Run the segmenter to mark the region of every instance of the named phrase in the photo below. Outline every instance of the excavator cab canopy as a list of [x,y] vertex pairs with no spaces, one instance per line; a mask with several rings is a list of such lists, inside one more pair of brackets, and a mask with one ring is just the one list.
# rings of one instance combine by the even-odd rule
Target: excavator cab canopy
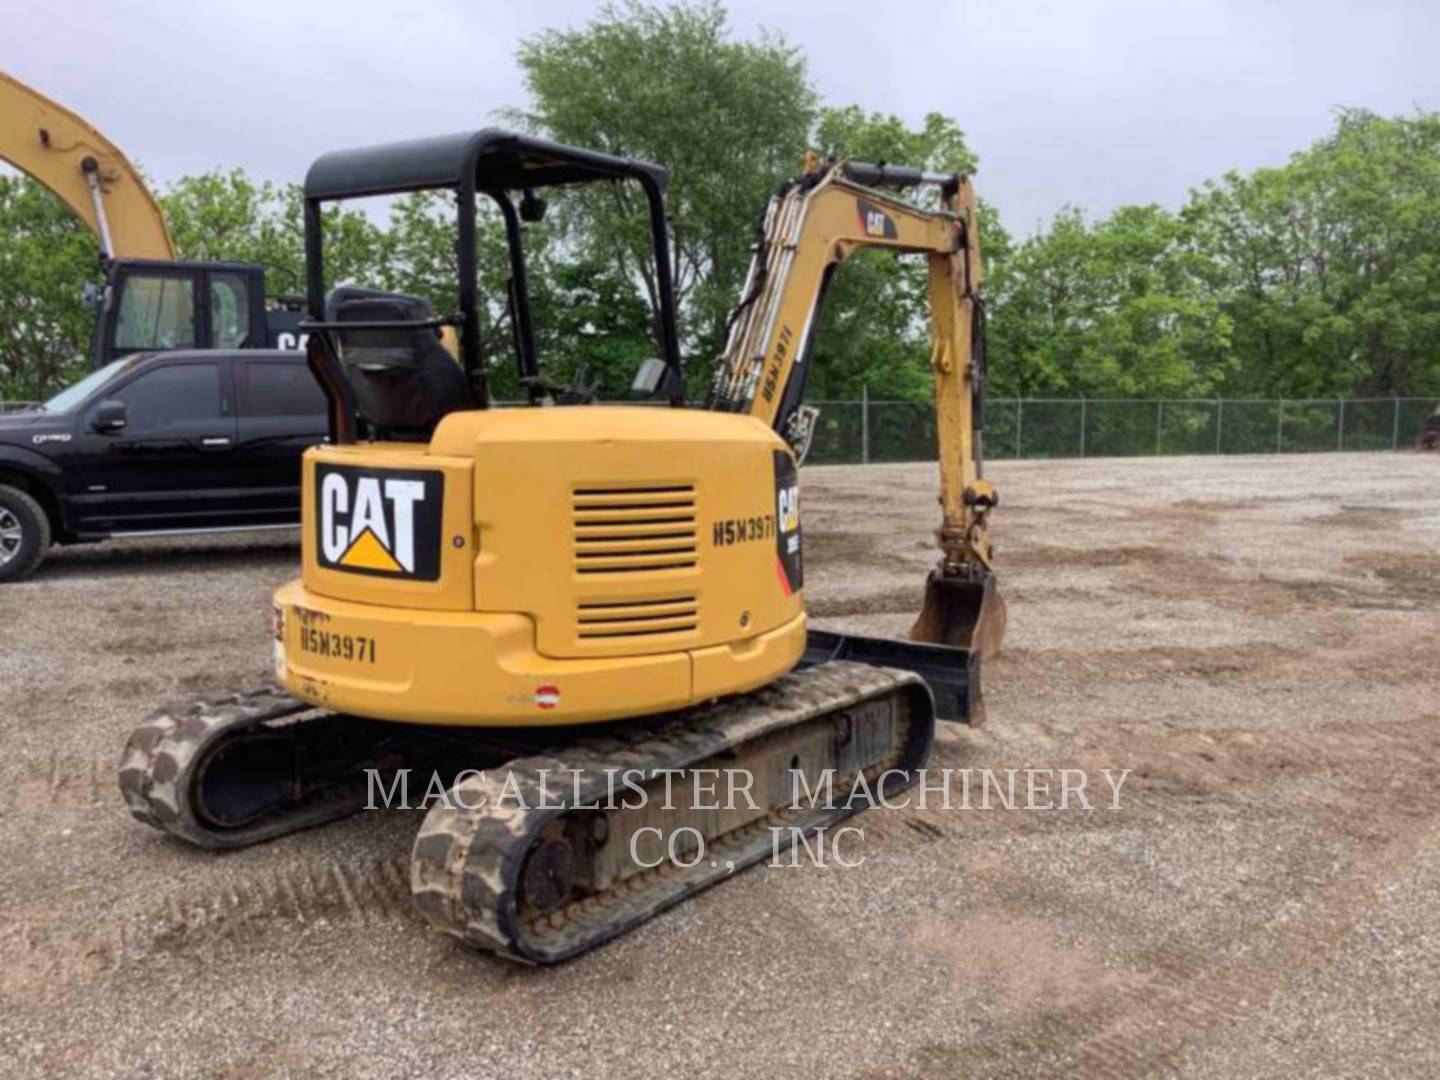
[[[667,172],[653,164],[492,128],[327,153],[313,163],[304,184],[308,320],[301,327],[311,333],[310,364],[331,402],[331,439],[342,442],[355,438],[357,417],[382,434],[413,436],[430,429],[444,412],[461,407],[488,407],[489,393],[480,345],[476,239],[477,199],[482,196],[496,204],[506,228],[510,270],[509,299],[520,379],[536,401],[543,395],[531,317],[521,222],[538,220],[544,206],[536,189],[607,181],[639,183],[647,202],[656,270],[660,348],[666,373],[658,388],[676,405],[684,400],[663,193]],[[330,202],[432,190],[453,191],[457,216],[456,311],[439,317],[419,298],[354,289],[325,292],[323,206]],[[463,378],[458,384],[434,343],[443,326],[457,327]]]

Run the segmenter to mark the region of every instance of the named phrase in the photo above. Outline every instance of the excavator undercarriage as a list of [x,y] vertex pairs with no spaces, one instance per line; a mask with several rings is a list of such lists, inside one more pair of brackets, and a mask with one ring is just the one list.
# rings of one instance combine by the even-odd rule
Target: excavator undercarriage
[[120,789],[134,818],[207,849],[244,847],[370,809],[383,809],[396,792],[443,775],[446,790],[427,811],[412,852],[411,886],[419,909],[435,927],[475,947],[522,962],[547,963],[565,959],[610,939],[711,884],[789,849],[798,836],[844,819],[909,785],[928,759],[936,722],[932,695],[918,674],[836,660],[793,673],[758,691],[664,716],[588,728],[462,730],[395,725],[314,709],[274,687],[194,703],[178,711],[156,713],[131,735],[121,763]]

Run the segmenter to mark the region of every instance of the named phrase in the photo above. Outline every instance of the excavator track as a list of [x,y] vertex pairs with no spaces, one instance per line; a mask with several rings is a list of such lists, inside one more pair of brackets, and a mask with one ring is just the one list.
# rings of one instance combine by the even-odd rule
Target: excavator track
[[[399,769],[446,770],[454,780],[445,799],[430,807],[413,847],[411,882],[416,905],[429,922],[470,945],[525,964],[547,964],[573,957],[625,932],[686,897],[871,805],[870,797],[903,789],[928,759],[934,736],[935,702],[926,683],[913,673],[845,660],[796,671],[757,691],[665,716],[576,729],[439,729],[397,724],[318,710],[272,686],[160,710],[132,733],[122,757],[118,782],[127,805],[137,820],[205,849],[240,848],[347,816],[367,806],[371,769],[390,785]],[[691,829],[668,859],[667,838]],[[706,793],[696,801],[695,777],[708,777]],[[751,778],[741,796],[730,777]],[[805,787],[797,790],[792,772],[805,776]]]
[[404,738],[407,729],[355,717],[318,711],[271,684],[256,689],[158,710],[131,734],[122,755],[118,778],[121,792],[133,818],[206,849],[227,849],[247,846],[353,814],[366,804],[366,767],[393,768],[398,762],[397,737]]
[[[910,672],[838,661],[790,674],[761,690],[651,722],[632,722],[458,781],[429,812],[413,845],[411,892],[429,922],[470,945],[522,963],[543,964],[566,960],[621,934],[702,889],[793,844],[796,837],[847,818],[880,797],[909,786],[928,758],[934,737],[934,704],[925,682]],[[727,799],[728,776],[753,776],[751,800]],[[701,837],[666,858],[665,836]],[[832,769],[831,795],[810,799]],[[796,799],[792,770],[805,775],[807,788]],[[707,792],[692,799],[698,777]]]

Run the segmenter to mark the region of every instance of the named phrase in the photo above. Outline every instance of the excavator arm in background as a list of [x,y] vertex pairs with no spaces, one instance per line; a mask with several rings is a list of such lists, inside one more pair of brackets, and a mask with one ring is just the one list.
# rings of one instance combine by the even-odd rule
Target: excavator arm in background
[[246,262],[178,260],[162,211],[137,169],[113,143],[83,119],[7,74],[0,72],[0,158],[45,186],[90,227],[99,240],[105,287],[97,296],[97,324],[91,347],[91,364],[95,369],[131,353],[193,348],[234,349],[293,348],[301,345],[300,314],[296,306],[267,307],[264,266]]
[[[855,251],[870,247],[926,257],[942,519],[937,535],[943,557],[927,582],[924,606],[911,635],[915,640],[970,649],[988,656],[998,651],[1005,628],[1005,608],[996,588],[987,525],[999,496],[982,474],[981,429],[983,422],[983,311],[979,295],[981,269],[975,197],[968,177],[850,161],[821,166],[812,156],[803,175],[783,186],[767,207],[747,282],[716,371],[709,407],[747,413],[774,427],[803,458],[813,433],[816,411],[803,405],[806,374],[825,293],[836,268]],[[939,209],[927,209],[899,197],[899,188],[939,186]]]
[[174,261],[175,251],[159,206],[138,171],[115,145],[83,119],[7,74],[0,72],[0,158],[46,186],[98,235],[104,257]]

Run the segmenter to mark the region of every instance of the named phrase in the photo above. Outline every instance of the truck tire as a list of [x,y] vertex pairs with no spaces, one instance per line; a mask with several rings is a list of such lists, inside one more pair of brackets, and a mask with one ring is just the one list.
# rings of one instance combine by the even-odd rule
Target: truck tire
[[28,493],[15,487],[0,485],[0,583],[17,580],[24,577],[38,567],[49,549],[52,537],[49,519],[43,507]]

